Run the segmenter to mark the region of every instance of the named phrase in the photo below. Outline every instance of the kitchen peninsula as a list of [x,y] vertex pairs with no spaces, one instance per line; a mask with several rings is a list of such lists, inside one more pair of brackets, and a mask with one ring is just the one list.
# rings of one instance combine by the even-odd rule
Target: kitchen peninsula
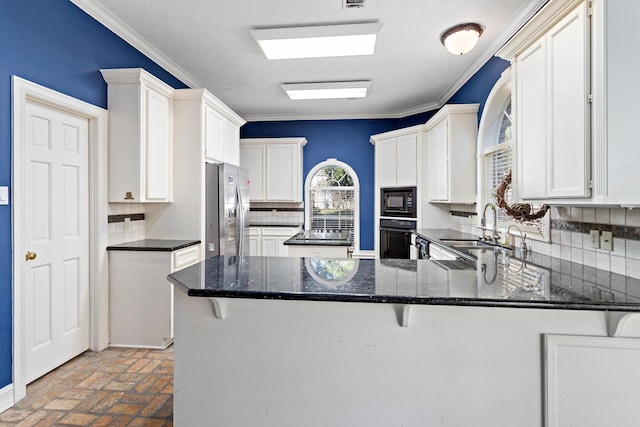
[[[597,272],[592,287],[582,271],[583,282],[561,278],[574,267],[553,259],[539,259],[535,266],[530,259],[521,260],[509,251],[478,251],[477,262],[455,269],[435,261],[244,257],[215,257],[169,275],[169,279],[175,286],[175,377],[174,424],[179,425],[201,425],[205,420],[227,426],[361,426],[424,426],[433,425],[486,426],[542,426],[542,418],[566,406],[563,394],[544,381],[543,337],[574,336],[613,340],[625,335],[639,315],[640,306],[630,294],[627,301],[597,287]],[[597,395],[600,413],[618,412],[619,395],[607,400],[605,393]],[[521,281],[524,272],[537,278],[532,281]],[[597,368],[587,374],[597,377]],[[630,398],[640,398],[637,390]]]

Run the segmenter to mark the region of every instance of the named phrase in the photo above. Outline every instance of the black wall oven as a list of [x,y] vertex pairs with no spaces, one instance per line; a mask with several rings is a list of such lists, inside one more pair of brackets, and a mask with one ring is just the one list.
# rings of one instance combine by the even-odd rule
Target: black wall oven
[[412,218],[417,218],[416,211],[417,206],[416,199],[416,187],[397,187],[395,188],[381,188],[381,204],[380,217],[387,217]]
[[411,240],[412,230],[415,230],[417,225],[416,220],[396,219],[380,219],[380,259],[389,258],[410,259]]
[[416,229],[417,225],[417,212],[416,187],[397,187],[393,188],[381,188],[380,207],[380,236],[379,255],[381,259],[388,258],[410,259],[411,245],[411,231]]

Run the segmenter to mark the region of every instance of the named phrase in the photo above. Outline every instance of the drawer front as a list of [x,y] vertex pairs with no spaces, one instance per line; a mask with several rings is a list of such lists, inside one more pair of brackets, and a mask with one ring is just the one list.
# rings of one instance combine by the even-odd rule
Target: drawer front
[[171,268],[171,273],[176,271],[194,264],[199,261],[199,245],[196,245],[175,251],[172,253]]
[[270,236],[285,237],[289,238],[301,231],[301,227],[262,227],[262,236]]

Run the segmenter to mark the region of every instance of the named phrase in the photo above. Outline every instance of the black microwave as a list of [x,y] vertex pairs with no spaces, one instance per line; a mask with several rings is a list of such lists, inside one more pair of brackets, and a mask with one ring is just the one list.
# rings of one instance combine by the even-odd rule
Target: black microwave
[[398,187],[394,188],[381,188],[381,205],[380,216],[391,217],[416,218],[417,216],[416,187]]

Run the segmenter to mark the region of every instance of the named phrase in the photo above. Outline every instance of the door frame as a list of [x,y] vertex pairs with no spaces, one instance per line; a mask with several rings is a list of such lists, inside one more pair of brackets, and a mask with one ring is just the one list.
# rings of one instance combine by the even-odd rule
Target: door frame
[[26,116],[25,110],[27,102],[35,102],[87,118],[89,122],[88,154],[89,158],[89,309],[90,334],[89,349],[96,351],[101,351],[108,346],[108,261],[106,250],[108,243],[107,152],[107,110],[26,80],[14,75],[12,81],[12,214],[13,270],[12,288],[13,300],[13,370],[14,404],[26,396],[25,314],[24,263],[22,257],[26,250],[23,246],[25,205],[24,180],[25,171],[23,167],[25,139],[24,130]]

